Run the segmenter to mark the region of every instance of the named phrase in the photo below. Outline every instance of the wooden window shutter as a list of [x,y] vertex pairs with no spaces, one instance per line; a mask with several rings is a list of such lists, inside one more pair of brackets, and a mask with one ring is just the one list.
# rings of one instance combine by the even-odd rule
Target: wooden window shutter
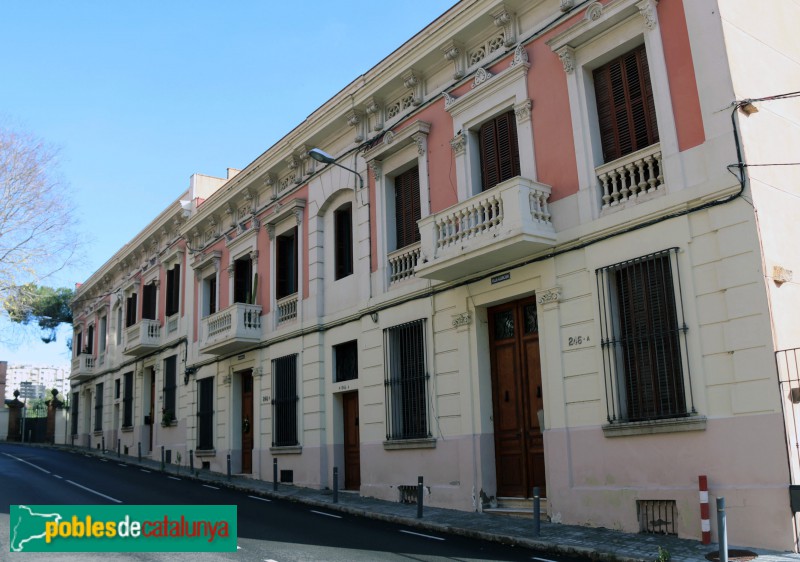
[[335,279],[340,279],[353,273],[352,244],[352,206],[347,203],[334,212],[335,248]]
[[600,133],[604,162],[609,162],[658,142],[658,133],[653,95],[645,47],[641,46],[597,69],[593,73]]
[[482,124],[479,131],[479,141],[481,161],[482,183],[483,190],[487,190],[504,181],[520,175],[520,167],[518,141],[515,115],[512,110]]
[[395,177],[395,214],[396,236],[396,249],[402,248],[420,240],[420,236],[417,221],[421,218],[419,169],[416,167]]
[[297,265],[298,261],[297,234],[297,227],[295,227],[283,235],[277,237],[277,251],[276,298],[279,299],[293,294],[297,292]]

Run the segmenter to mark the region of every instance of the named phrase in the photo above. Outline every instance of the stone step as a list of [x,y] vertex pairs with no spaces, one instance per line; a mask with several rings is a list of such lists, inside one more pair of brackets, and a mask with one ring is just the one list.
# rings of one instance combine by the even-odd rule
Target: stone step
[[[532,518],[533,514],[533,501],[529,498],[515,498],[501,497],[497,499],[497,506],[492,508],[485,508],[483,512],[493,515],[507,516],[525,518]],[[547,498],[540,498],[540,519],[544,521],[549,521],[549,517],[547,514]]]

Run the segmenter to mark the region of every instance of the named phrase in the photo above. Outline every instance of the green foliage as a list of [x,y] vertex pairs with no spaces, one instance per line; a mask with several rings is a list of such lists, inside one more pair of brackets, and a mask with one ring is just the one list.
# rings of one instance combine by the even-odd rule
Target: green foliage
[[43,332],[41,339],[45,344],[55,341],[58,326],[63,323],[72,324],[72,314],[70,303],[74,297],[74,290],[67,288],[53,288],[29,283],[24,285],[16,286],[9,290],[3,302],[3,306],[8,314],[11,321],[24,325],[29,325],[35,322]]
[[671,556],[668,550],[659,546],[658,549],[658,555],[655,560],[657,562],[668,562],[671,560]]

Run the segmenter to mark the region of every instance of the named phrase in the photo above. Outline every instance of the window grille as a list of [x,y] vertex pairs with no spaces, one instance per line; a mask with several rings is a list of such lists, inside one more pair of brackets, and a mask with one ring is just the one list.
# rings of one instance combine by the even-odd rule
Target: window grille
[[133,391],[134,387],[133,382],[133,372],[124,373],[124,386],[123,409],[123,427],[133,427]]
[[597,285],[600,302],[601,340],[605,375],[608,423],[641,421],[684,416],[695,413],[691,388],[691,380],[686,349],[686,333],[688,329],[684,319],[676,247],[602,268],[597,270]]
[[79,403],[79,392],[72,393],[71,412],[71,435],[78,435]]
[[103,383],[98,383],[95,388],[95,416],[94,431],[102,431],[103,411]]
[[208,377],[198,380],[198,408],[197,412],[198,424],[198,435],[197,450],[210,450],[214,449],[213,432],[213,421],[214,405],[213,401],[214,377]]
[[334,382],[340,382],[357,379],[358,377],[358,366],[357,357],[358,353],[357,344],[357,340],[347,342],[333,346],[334,362]]
[[421,319],[384,330],[386,414],[387,440],[395,440],[425,438],[431,437],[428,425],[427,394],[428,375],[426,367],[425,336],[425,320]]
[[298,445],[297,409],[299,398],[297,392],[297,355],[293,354],[276,359],[272,361],[273,380],[273,397],[272,401],[273,419],[273,447],[290,446]]
[[677,535],[676,523],[677,519],[677,509],[675,500],[637,500],[636,503],[640,529],[640,533],[667,535]]
[[164,360],[164,385],[163,389],[164,395],[163,410],[164,418],[173,420],[177,419],[176,398],[176,389],[177,385],[176,380],[177,356],[170,356]]

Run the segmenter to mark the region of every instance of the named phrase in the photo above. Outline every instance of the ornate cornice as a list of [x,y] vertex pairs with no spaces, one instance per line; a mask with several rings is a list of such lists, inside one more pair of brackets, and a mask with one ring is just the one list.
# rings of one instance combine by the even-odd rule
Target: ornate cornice
[[474,89],[487,81],[493,77],[491,73],[482,67],[477,70],[475,74],[473,83],[471,87]]
[[547,289],[536,293],[537,301],[539,305],[553,304],[559,302],[561,298],[561,287],[555,287],[553,288]]
[[464,154],[466,148],[467,142],[467,136],[462,132],[460,132],[451,139],[450,144],[453,151],[456,156]]

